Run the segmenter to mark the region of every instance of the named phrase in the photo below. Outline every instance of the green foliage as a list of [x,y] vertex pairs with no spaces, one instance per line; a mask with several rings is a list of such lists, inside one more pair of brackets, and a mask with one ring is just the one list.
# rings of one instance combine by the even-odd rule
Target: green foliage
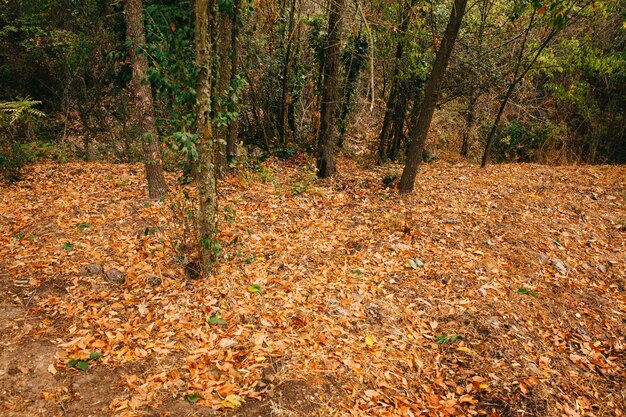
[[202,398],[200,394],[196,393],[194,393],[185,396],[186,400],[191,403],[194,404],[196,403]]
[[15,181],[19,180],[22,168],[27,162],[38,159],[38,155],[33,155],[32,149],[27,145],[21,145],[16,137],[21,131],[27,133],[31,131],[36,120],[45,116],[43,112],[34,107],[42,103],[29,97],[25,97],[12,101],[0,101],[0,135],[0,173],[7,181]]
[[258,284],[251,284],[247,289],[247,291],[251,293],[255,293],[260,294],[262,291],[262,289],[260,285]]
[[19,123],[24,123],[31,126],[34,120],[46,116],[43,112],[35,108],[35,106],[40,105],[41,101],[34,100],[29,97],[24,98],[18,98],[17,101],[5,102],[0,101],[0,128],[4,128],[15,125]]
[[453,343],[457,341],[465,338],[465,334],[456,334],[448,335],[444,333],[435,337],[435,342],[438,344],[446,344]]
[[531,297],[536,298],[537,296],[536,292],[530,290],[522,287],[517,290],[517,293],[520,294],[527,295]]
[[89,366],[89,362],[98,359],[102,356],[100,353],[95,352],[90,354],[90,355],[86,360],[72,359],[69,360],[67,367],[70,368],[76,367],[78,369],[82,371],[86,371],[87,370]]
[[215,312],[215,313],[211,315],[207,321],[209,325],[226,325],[227,323],[226,321],[222,316],[221,312]]
[[297,148],[293,146],[287,146],[285,147],[281,147],[274,149],[273,154],[279,158],[284,160],[289,159],[295,156],[297,152]]
[[[544,158],[544,151],[559,149],[562,147],[562,141],[566,139],[567,133],[561,125],[556,124],[549,120],[537,120],[524,122],[514,119],[509,122],[501,124],[496,133],[498,140],[494,142],[492,157],[493,162],[515,161],[520,162],[529,162],[538,160]],[[484,138],[490,126],[484,124],[482,127]]]
[[152,86],[154,95],[157,127],[165,142],[174,153],[164,155],[166,162],[179,164],[185,172],[184,182],[190,180],[190,167],[194,165],[197,158],[195,127],[196,119],[194,108],[196,100],[196,79],[199,72],[195,65],[195,56],[193,38],[194,30],[192,16],[192,8],[189,1],[180,0],[173,3],[150,2],[145,8],[146,47],[142,52],[149,61],[148,75]]

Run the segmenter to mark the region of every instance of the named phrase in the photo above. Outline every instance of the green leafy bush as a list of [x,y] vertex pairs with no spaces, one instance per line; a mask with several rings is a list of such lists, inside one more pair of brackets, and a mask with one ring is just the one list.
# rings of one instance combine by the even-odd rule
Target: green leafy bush
[[33,124],[36,119],[44,116],[43,112],[35,108],[40,102],[27,97],[25,98],[19,98],[15,101],[0,102],[0,173],[7,181],[15,181],[19,180],[22,167],[28,162],[29,156],[24,150],[17,137],[25,130],[27,137],[32,129]]

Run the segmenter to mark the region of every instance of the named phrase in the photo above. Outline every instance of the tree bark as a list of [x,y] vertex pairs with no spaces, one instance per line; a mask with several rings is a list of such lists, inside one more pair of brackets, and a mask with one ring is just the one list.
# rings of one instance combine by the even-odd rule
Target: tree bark
[[197,220],[198,224],[198,235],[200,250],[200,267],[205,274],[212,271],[216,263],[218,245],[215,240],[217,229],[217,182],[215,166],[216,146],[210,117],[211,109],[212,47],[209,34],[210,5],[208,0],[195,0],[194,4],[195,26],[195,46],[196,62],[199,72],[196,84],[198,173],[198,197],[199,207]]
[[[231,72],[230,76],[231,84],[234,83],[238,75],[239,47],[238,43],[239,29],[239,16],[241,4],[241,0],[234,0],[233,5],[233,12],[231,24]],[[235,117],[229,125],[227,131],[227,143],[226,147],[227,161],[232,161],[236,154],[236,149],[238,133],[238,117]],[[229,111],[234,112],[238,110],[235,102],[231,100]]]
[[317,177],[324,178],[334,175],[336,172],[334,149],[334,134],[336,110],[339,93],[338,88],[339,82],[340,46],[341,24],[341,16],[345,0],[329,0],[328,25],[328,34],[327,45],[325,55],[323,87],[322,99],[320,109],[320,127],[318,143],[317,164]]
[[[226,12],[219,12],[219,20],[218,39],[215,40],[217,51],[218,64],[216,92],[219,97],[217,105],[214,104],[213,113],[213,117],[219,116],[229,109],[227,105],[230,98],[229,87],[231,82],[230,77],[231,73],[230,66],[231,61],[229,57],[230,40],[229,39],[232,32],[231,26],[231,18]],[[227,167],[227,142],[228,126],[218,126],[215,131],[216,143],[216,161],[215,165],[218,178],[224,178]]]
[[[469,73],[470,87],[468,94],[467,107],[465,114],[465,119],[466,125],[463,134],[460,155],[466,158],[469,153],[471,133],[475,121],[476,111],[475,107],[481,94],[482,82],[476,70]],[[483,59],[483,54],[484,34],[490,12],[494,2],[493,0],[482,0],[480,7],[480,20],[476,42],[476,54],[474,59],[478,60]]]
[[419,106],[420,103],[419,98],[421,95],[421,79],[413,79],[402,83],[398,93],[393,114],[390,140],[389,141],[389,147],[387,151],[387,158],[392,161],[396,161],[400,152],[401,144],[404,137],[404,127],[409,100],[410,91],[415,90],[416,101],[414,105]]
[[[382,128],[379,137],[379,143],[377,159],[377,164],[382,164],[386,162],[390,154],[390,150],[393,146],[391,142],[392,139],[394,120],[400,116],[397,113],[401,110],[398,106],[399,97],[403,83],[400,76],[400,69],[404,52],[404,40],[402,37],[396,45],[395,64],[390,94],[388,99]],[[405,35],[411,20],[411,10],[416,0],[411,0],[406,3],[406,8],[400,16],[400,26],[399,31],[401,37]],[[406,107],[402,116],[404,121],[406,114]]]
[[[552,28],[540,44],[531,55],[533,56],[526,66],[522,69],[523,56],[529,33],[533,25],[538,9],[534,9],[524,35],[518,55],[516,65],[512,79],[498,111],[496,118],[488,135],[481,163],[481,168],[485,168],[489,159],[489,155],[498,125],[507,103],[511,96],[515,88],[523,79],[526,75],[534,66],[543,50],[545,49],[556,35],[568,25],[564,24],[559,27],[556,26]],[[566,22],[569,22],[573,20],[588,7],[594,2],[590,0],[578,7],[577,11],[569,16]],[[572,10],[573,4],[569,10]]]
[[460,156],[467,157],[469,153],[469,143],[472,127],[473,129],[475,114],[475,108],[478,96],[476,91],[476,87],[472,86],[469,95],[468,101],[468,105],[465,116],[466,124],[465,129],[463,133],[462,142],[460,153]]
[[291,139],[291,134],[288,121],[289,104],[289,72],[291,61],[291,52],[293,41],[293,24],[296,6],[296,0],[291,0],[289,12],[288,25],[286,29],[286,47],[281,77],[281,99],[279,107],[278,124],[278,135],[281,146],[285,146]]
[[379,137],[379,142],[377,156],[377,164],[382,165],[387,161],[391,130],[394,111],[396,107],[397,93],[398,88],[396,79],[398,72],[398,67],[396,67],[389,97],[387,103],[383,123]]
[[[407,159],[399,185],[399,192],[404,193],[413,192],[415,180],[421,159],[429,128],[438,99],[446,72],[447,65],[463,19],[467,0],[455,0],[446,29],[429,78],[425,87],[424,95],[421,106],[413,106],[412,117],[417,117],[416,122],[411,131]],[[419,115],[415,116],[417,110]]]
[[158,136],[154,119],[154,108],[151,87],[147,76],[148,62],[140,50],[145,43],[145,39],[142,8],[142,0],[127,0],[125,5],[127,38],[130,44],[130,56],[132,71],[132,86],[135,97],[137,109],[137,116],[139,123],[139,128],[144,156],[144,162],[150,199],[160,199],[168,192],[163,171]]

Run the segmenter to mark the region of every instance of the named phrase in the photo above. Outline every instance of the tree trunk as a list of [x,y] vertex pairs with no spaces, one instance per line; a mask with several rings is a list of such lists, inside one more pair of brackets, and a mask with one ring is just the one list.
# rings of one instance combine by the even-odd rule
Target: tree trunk
[[384,164],[387,160],[388,154],[387,149],[388,151],[389,146],[394,109],[396,108],[397,92],[398,89],[396,81],[398,70],[397,66],[394,72],[394,77],[389,97],[387,103],[383,123],[379,137],[379,142],[377,156],[377,164],[380,165]]
[[[218,63],[216,92],[219,97],[218,103],[214,104],[213,109],[213,118],[222,116],[224,112],[229,110],[227,105],[230,98],[229,87],[231,82],[230,77],[231,73],[230,68],[229,50],[230,46],[229,38],[232,31],[230,26],[231,22],[230,16],[224,12],[220,12],[219,27],[218,37],[215,41],[217,50]],[[218,178],[224,178],[227,167],[227,140],[228,126],[220,126],[216,128],[215,134],[216,140],[216,160],[215,167]]]
[[476,91],[476,87],[472,86],[469,95],[468,103],[468,107],[465,116],[466,124],[462,139],[462,144],[460,152],[461,156],[467,157],[469,153],[469,142],[471,133],[474,123],[475,112],[475,108],[478,96]]
[[455,0],[446,29],[429,78],[425,87],[424,95],[421,106],[413,106],[412,117],[419,111],[416,122],[411,131],[407,159],[399,185],[399,192],[408,193],[413,191],[415,180],[421,159],[429,128],[444,79],[448,62],[462,22],[467,0]]
[[338,146],[342,148],[345,134],[348,123],[347,119],[352,107],[352,98],[357,90],[359,78],[360,74],[365,63],[365,55],[370,46],[364,40],[360,27],[358,33],[350,38],[349,45],[347,50],[351,52],[348,62],[344,62],[345,77],[342,94],[342,100],[341,111],[338,120],[339,131]]
[[523,70],[522,67],[523,57],[528,35],[533,25],[537,10],[534,9],[528,26],[525,32],[517,59],[516,68],[515,66],[514,74],[506,93],[500,105],[497,115],[488,135],[481,163],[481,168],[485,168],[489,160],[489,156],[495,135],[498,126],[505,108],[515,88],[521,81],[535,64],[541,53],[550,42],[554,36],[558,33],[558,29],[552,29],[536,50],[532,59]]
[[[390,94],[388,99],[382,128],[379,137],[379,142],[377,163],[382,164],[388,160],[390,150],[393,146],[391,142],[393,129],[394,119],[398,118],[398,100],[401,93],[401,86],[402,82],[400,75],[400,69],[404,52],[404,40],[402,37],[396,45],[395,64]],[[401,21],[399,31],[401,37],[405,35],[411,20],[411,9],[417,0],[411,0],[406,3],[406,8],[400,16]],[[403,121],[406,115],[406,108],[402,115]]]
[[336,171],[334,151],[334,140],[335,114],[339,93],[338,89],[339,83],[340,47],[341,23],[341,16],[345,0],[329,0],[328,25],[328,36],[325,56],[322,100],[320,108],[320,127],[318,143],[317,164],[317,177],[324,178],[334,175]]
[[205,274],[212,271],[216,262],[218,245],[215,240],[217,229],[217,181],[215,167],[216,146],[211,123],[211,89],[212,47],[209,34],[210,5],[208,0],[195,0],[194,4],[195,26],[195,43],[196,65],[199,70],[196,86],[198,173],[198,195],[199,207],[197,220],[198,224],[198,234],[200,249],[200,267]]
[[[231,25],[231,75],[230,73],[231,86],[237,78],[238,74],[239,47],[238,43],[239,15],[241,4],[241,0],[234,0],[233,5],[233,11]],[[238,133],[238,117],[235,117],[228,126],[227,133],[227,143],[226,147],[227,161],[232,161],[236,154],[236,148]],[[229,111],[233,113],[237,112],[237,107],[234,101],[231,100]]]
[[163,171],[157,130],[155,125],[152,93],[150,83],[147,78],[148,62],[140,50],[145,43],[145,38],[141,0],[127,0],[125,5],[127,38],[130,44],[130,57],[132,69],[132,85],[137,107],[137,116],[139,123],[139,128],[144,156],[144,162],[150,199],[159,199],[167,193],[167,188]]
[[[397,160],[400,150],[402,141],[404,137],[404,127],[409,100],[409,94],[412,85],[416,85],[415,92],[417,100],[421,94],[421,88],[419,88],[419,84],[421,84],[421,79],[415,79],[403,82],[399,90],[393,113],[391,132],[387,154],[387,158],[393,161]],[[415,103],[418,107],[420,103],[418,99]]]
[[293,23],[296,5],[296,0],[291,0],[289,12],[288,25],[286,29],[286,47],[281,77],[281,100],[279,105],[278,126],[278,133],[281,146],[285,146],[290,140],[291,133],[290,131],[288,122],[289,118],[288,114],[289,110],[289,72],[291,60],[291,52],[293,41]]

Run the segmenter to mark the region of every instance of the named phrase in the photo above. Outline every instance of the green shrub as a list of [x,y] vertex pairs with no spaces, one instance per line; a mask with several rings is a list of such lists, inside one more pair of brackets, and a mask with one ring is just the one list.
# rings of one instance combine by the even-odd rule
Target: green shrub
[[15,181],[19,180],[22,167],[29,161],[29,156],[24,150],[18,138],[26,131],[26,137],[30,136],[35,120],[44,116],[44,113],[34,107],[41,103],[26,96],[26,98],[19,98],[15,101],[5,102],[0,102],[0,173],[7,181]]
[[14,143],[4,148],[5,149],[0,148],[0,175],[10,182],[17,181],[20,179],[21,170],[27,161],[27,157],[21,147],[19,143]]

